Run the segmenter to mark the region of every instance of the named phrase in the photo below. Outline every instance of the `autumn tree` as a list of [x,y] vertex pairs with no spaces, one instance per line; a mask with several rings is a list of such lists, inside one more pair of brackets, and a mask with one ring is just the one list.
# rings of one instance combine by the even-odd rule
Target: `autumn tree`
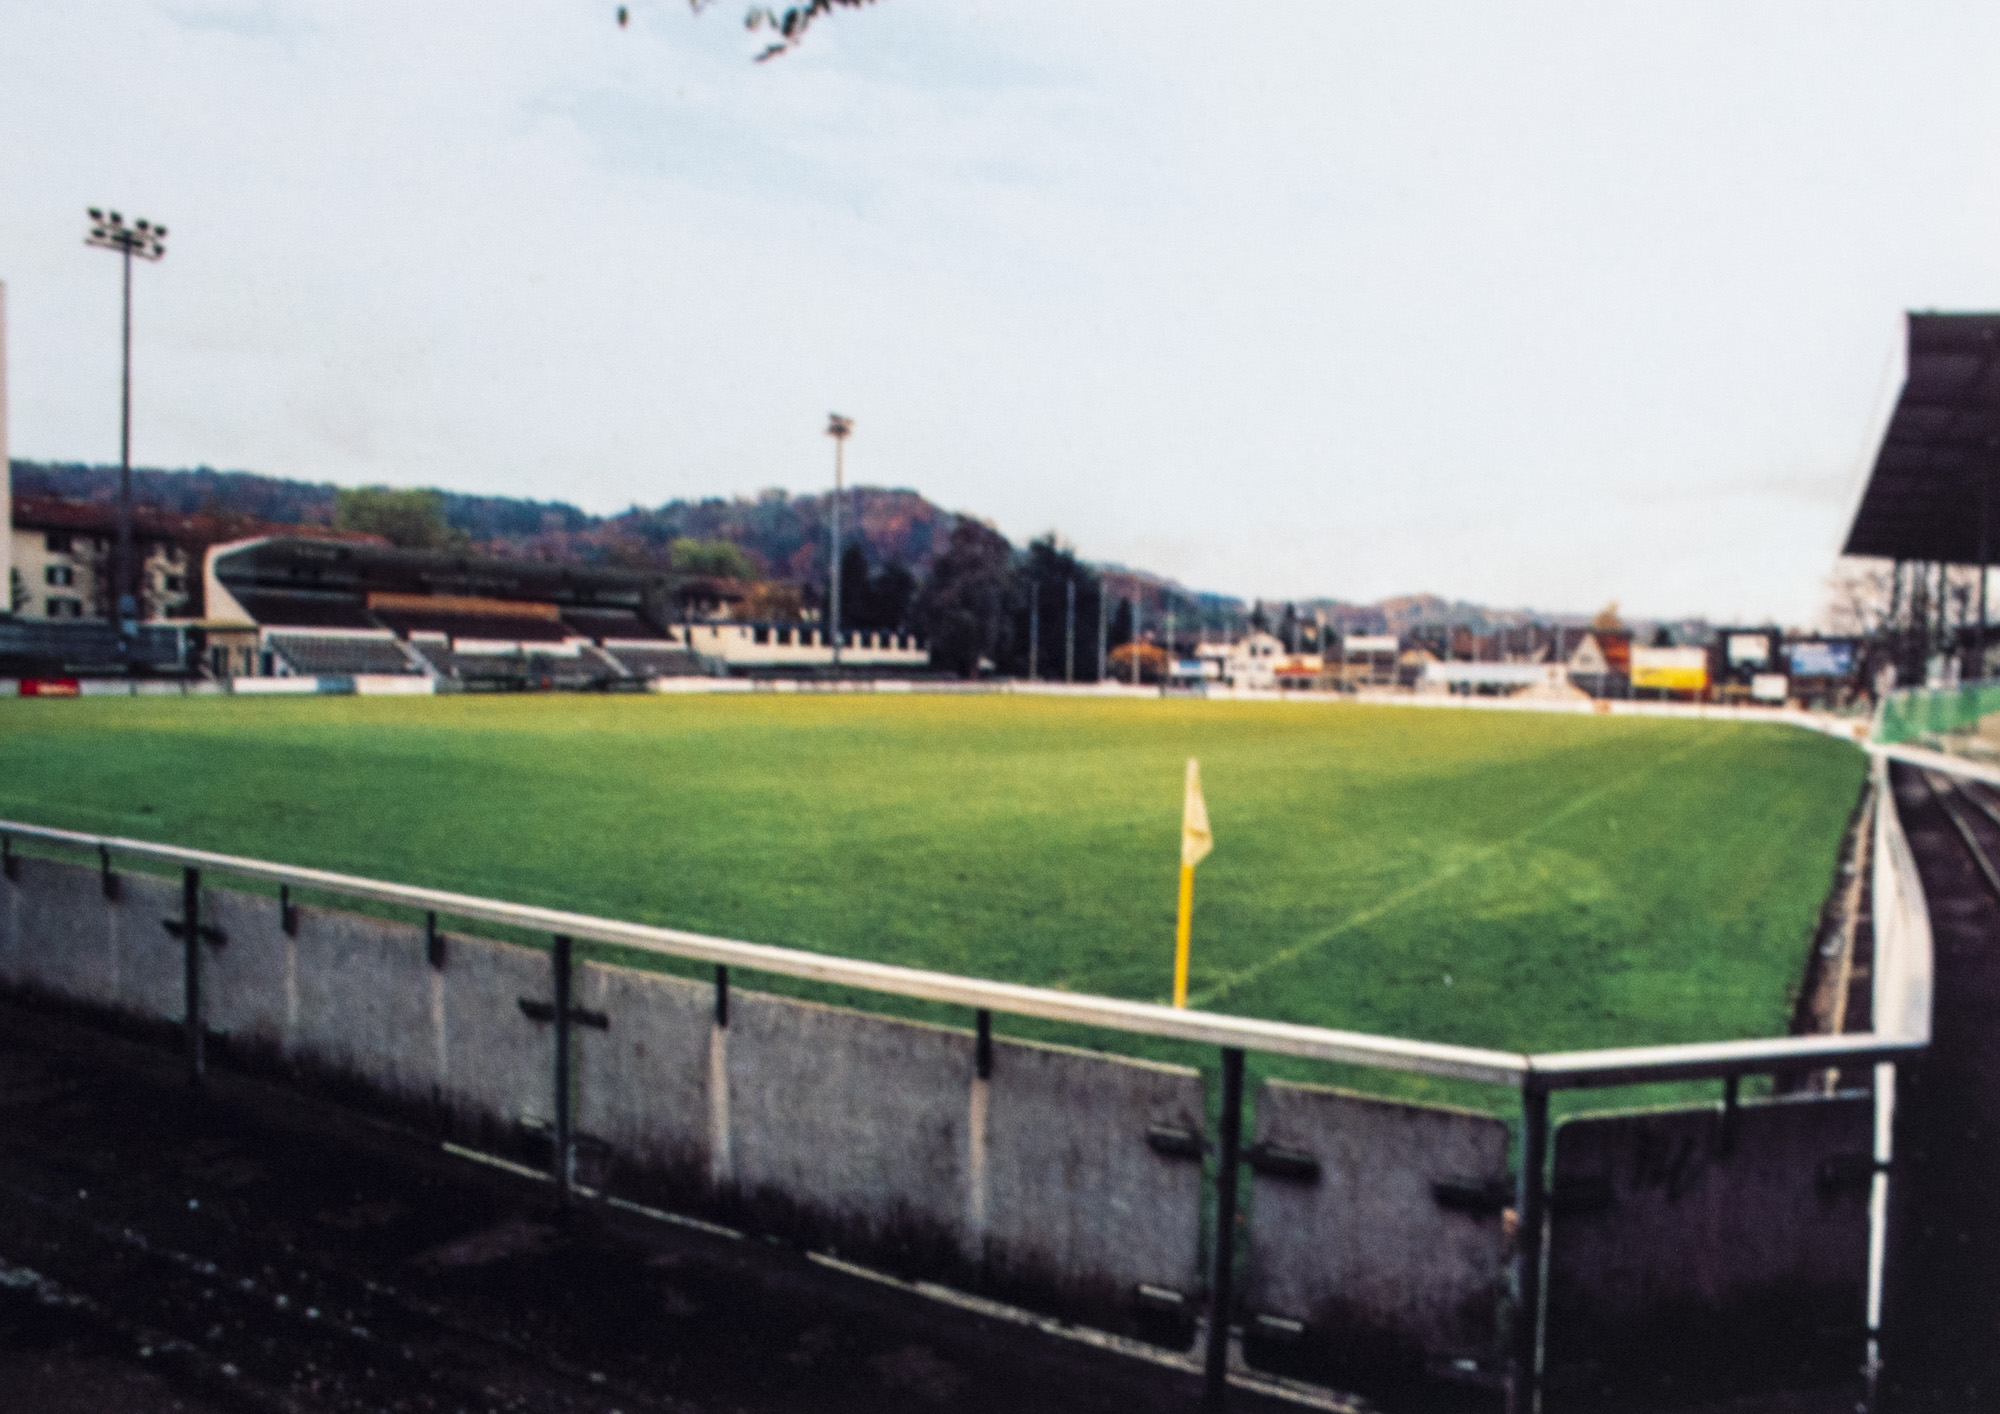
[[670,564],[680,573],[705,577],[747,580],[757,578],[757,569],[747,553],[740,547],[727,541],[681,537],[673,540],[670,546]]
[[981,659],[995,657],[1000,648],[1015,553],[1004,536],[968,516],[956,520],[945,551],[934,562],[929,577],[918,594],[911,612],[917,628],[929,640],[933,665],[969,678],[977,674]]
[[336,494],[335,526],[343,529],[380,535],[396,547],[423,550],[465,549],[470,547],[471,536],[447,523],[444,493],[431,489],[371,486],[339,490]]

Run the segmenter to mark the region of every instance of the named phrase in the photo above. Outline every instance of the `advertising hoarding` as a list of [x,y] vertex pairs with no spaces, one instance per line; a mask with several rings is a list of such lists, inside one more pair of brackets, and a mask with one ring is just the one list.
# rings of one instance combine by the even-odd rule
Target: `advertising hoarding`
[[1852,673],[1854,664],[1854,643],[1845,641],[1802,641],[1789,644],[1787,651],[1792,675],[1802,677],[1846,677]]
[[1632,688],[1684,691],[1701,691],[1709,685],[1708,652],[1700,648],[1643,648],[1634,646],[1631,650],[1630,680]]
[[1767,664],[1772,653],[1769,635],[1757,633],[1733,633],[1728,635],[1726,643],[1727,660],[1730,667],[1748,666],[1761,667]]

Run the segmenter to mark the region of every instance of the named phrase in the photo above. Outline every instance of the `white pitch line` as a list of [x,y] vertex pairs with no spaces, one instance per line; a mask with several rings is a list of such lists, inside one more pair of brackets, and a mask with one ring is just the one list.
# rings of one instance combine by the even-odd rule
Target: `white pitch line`
[[1326,932],[1283,949],[1189,997],[1190,1007],[1209,1011],[1239,988],[1326,945],[1336,938],[1374,920],[1462,874],[1514,848],[1555,823],[1635,783],[1662,766],[1681,760],[1716,740],[1705,736],[1678,750],[1653,759],[1635,771],[1575,797],[1510,838],[1479,849],[1340,921]]

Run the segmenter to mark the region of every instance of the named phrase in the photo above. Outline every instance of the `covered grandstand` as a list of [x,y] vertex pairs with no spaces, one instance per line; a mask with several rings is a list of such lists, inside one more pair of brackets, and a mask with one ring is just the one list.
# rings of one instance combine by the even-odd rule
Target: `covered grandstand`
[[[697,620],[686,587],[664,574],[271,536],[212,548],[203,574],[210,640],[255,635],[251,650],[211,656],[211,670],[272,676],[427,677],[446,689],[626,689],[662,677],[732,673],[748,676],[817,675],[833,666],[832,636],[816,622],[758,623],[728,616],[738,599],[696,580],[711,615]],[[927,670],[929,649],[910,633],[856,629],[842,633],[842,668],[864,672]]]
[[[338,545],[293,537],[270,537],[215,547],[208,556],[204,579],[211,625],[255,629],[259,643],[258,666],[266,676],[426,676],[465,688],[608,688],[636,685],[655,675],[704,671],[702,661],[677,643],[663,616],[670,601],[665,577],[626,571],[370,546]],[[644,648],[629,665],[600,647],[606,637]]]

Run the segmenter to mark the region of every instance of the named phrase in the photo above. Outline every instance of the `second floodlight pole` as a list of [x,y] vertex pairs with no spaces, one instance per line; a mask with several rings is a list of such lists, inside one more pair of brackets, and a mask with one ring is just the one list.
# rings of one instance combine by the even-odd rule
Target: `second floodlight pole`
[[132,256],[128,246],[123,252],[121,399],[121,451],[119,497],[116,528],[115,580],[112,607],[121,640],[127,636],[125,625],[137,614],[127,612],[127,599],[133,597],[132,495],[130,441],[131,415],[131,392]]
[[116,624],[121,647],[127,647],[139,615],[133,572],[131,459],[132,257],[155,261],[163,257],[166,228],[142,219],[128,227],[119,212],[90,208],[91,229],[85,244],[118,252],[122,258],[121,460],[113,582],[107,606]]
[[836,476],[831,518],[832,543],[829,594],[829,612],[833,668],[837,675],[841,666],[841,540],[840,519],[844,472],[844,444],[852,429],[852,419],[836,413],[829,415],[827,432],[836,442]]

